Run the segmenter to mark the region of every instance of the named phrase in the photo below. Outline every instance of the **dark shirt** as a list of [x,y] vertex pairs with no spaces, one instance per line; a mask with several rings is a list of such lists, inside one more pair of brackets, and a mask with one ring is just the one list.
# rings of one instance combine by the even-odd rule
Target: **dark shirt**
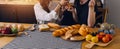
[[[103,23],[104,18],[103,20],[104,17],[99,15],[101,15],[103,14],[103,11],[98,11],[98,13],[97,13],[99,16],[99,18],[96,19],[96,23]],[[103,8],[103,5],[101,0],[96,0],[97,4],[96,2],[97,6],[97,8]]]
[[71,25],[76,24],[76,23],[73,18],[72,12],[65,10],[63,13],[63,18],[60,22],[61,25]]
[[[75,0],[75,3],[74,3],[77,13],[78,19],[78,23],[81,24],[86,24],[87,25],[88,18],[89,6],[89,1],[91,0],[88,0],[85,4],[81,5],[80,2],[80,0]],[[95,10],[94,10],[96,13],[96,18],[97,16],[97,6],[95,4]]]
[[[74,21],[72,13],[69,11],[64,11],[63,16],[64,16],[62,20],[60,21],[61,25],[69,25],[78,24],[76,23],[81,24],[86,24],[87,25],[88,18],[89,6],[88,7],[89,3],[90,0],[88,0],[85,4],[81,5],[80,4],[80,0],[75,0],[74,5],[76,9],[77,13],[77,15],[78,19],[77,17],[78,22],[77,23]],[[98,14],[98,10],[96,4],[95,6],[95,10],[94,10],[96,13],[96,18]],[[98,22],[97,20],[95,24],[99,23]]]

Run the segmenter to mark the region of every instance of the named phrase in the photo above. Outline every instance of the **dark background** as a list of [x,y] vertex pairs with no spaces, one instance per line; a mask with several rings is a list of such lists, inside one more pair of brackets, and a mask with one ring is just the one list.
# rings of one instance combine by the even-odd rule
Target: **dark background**
[[10,22],[23,23],[36,23],[36,21],[33,7],[35,5],[16,5],[4,4],[0,4],[0,22]]

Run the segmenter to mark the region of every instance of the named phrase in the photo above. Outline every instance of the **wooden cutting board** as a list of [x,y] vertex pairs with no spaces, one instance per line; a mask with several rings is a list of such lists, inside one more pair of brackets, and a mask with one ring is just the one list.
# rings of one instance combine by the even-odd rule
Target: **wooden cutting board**
[[[115,33],[114,39],[109,45],[104,47],[100,46],[95,46],[90,49],[120,49],[120,29],[115,29],[116,35]],[[88,42],[84,41],[82,43],[81,49],[89,49],[85,47],[86,44],[90,44]]]
[[[0,48],[4,47],[6,45],[15,39],[17,37],[0,37]],[[28,28],[33,25],[31,24],[23,24],[25,27],[26,30]],[[10,23],[0,22],[0,24],[19,24],[17,23]]]

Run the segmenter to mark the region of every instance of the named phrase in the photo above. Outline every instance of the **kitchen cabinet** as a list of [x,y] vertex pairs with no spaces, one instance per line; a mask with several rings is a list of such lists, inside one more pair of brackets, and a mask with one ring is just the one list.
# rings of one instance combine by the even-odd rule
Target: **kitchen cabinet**
[[[0,0],[0,22],[11,22],[24,23],[36,23],[36,21],[33,7],[36,2],[37,4],[37,0],[32,1],[34,0]],[[59,0],[52,0],[56,2],[57,1]]]
[[19,5],[5,4],[0,4],[0,22],[11,22],[24,23],[36,23],[35,15],[34,12],[33,5]]
[[36,23],[36,20],[34,12],[33,5],[23,5],[25,6],[21,5],[23,6],[19,5],[17,6],[16,7],[16,11],[18,19],[18,22],[23,23],[27,23],[25,22],[30,23]]
[[16,13],[14,8],[16,7],[9,5],[10,6],[4,5],[0,5],[0,21],[5,22],[5,21],[10,22],[16,22],[17,21],[16,17]]

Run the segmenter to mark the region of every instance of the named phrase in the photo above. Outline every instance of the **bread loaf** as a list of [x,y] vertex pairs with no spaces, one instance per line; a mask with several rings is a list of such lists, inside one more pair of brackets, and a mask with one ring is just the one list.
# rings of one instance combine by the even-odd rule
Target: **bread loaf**
[[[81,27],[80,26],[79,24],[76,25],[68,26],[54,31],[53,33],[53,37],[54,35],[56,37],[65,35],[66,32],[70,30],[75,30],[73,29],[77,30]],[[74,32],[74,34],[75,34],[75,33]]]
[[86,36],[88,33],[88,28],[87,30],[88,27],[87,26],[83,24],[80,28],[79,30],[79,34],[83,36]]
[[40,26],[39,24],[39,31],[45,31],[49,30],[49,26],[45,24],[41,24]]
[[64,34],[64,32],[60,30],[57,30],[52,33],[54,35],[52,36],[58,37]]
[[18,26],[18,31],[21,32],[25,30],[24,25],[20,24],[16,25]]
[[49,23],[47,24],[50,28],[59,29],[60,27],[61,26],[55,23]]

